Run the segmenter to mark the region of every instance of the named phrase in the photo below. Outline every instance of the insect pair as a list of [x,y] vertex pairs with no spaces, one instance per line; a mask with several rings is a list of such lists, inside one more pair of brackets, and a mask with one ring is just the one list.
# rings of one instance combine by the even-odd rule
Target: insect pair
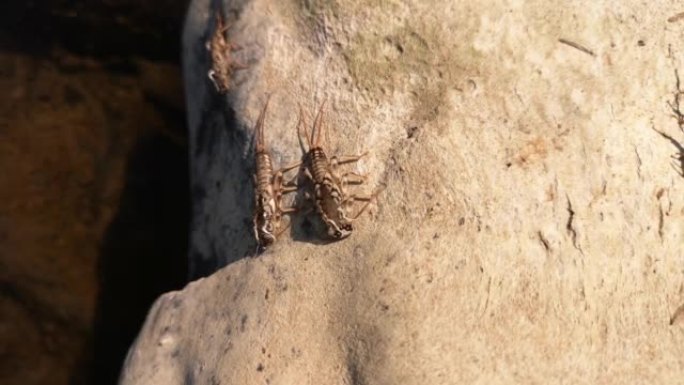
[[[297,131],[304,155],[302,161],[274,171],[272,160],[264,138],[264,119],[270,100],[270,96],[257,120],[255,128],[255,172],[254,176],[255,194],[255,206],[253,220],[255,236],[258,244],[265,248],[272,244],[289,227],[282,224],[283,215],[298,212],[301,208],[283,206],[283,195],[303,188],[297,182],[297,176],[285,183],[284,174],[299,167],[298,176],[303,174],[309,182],[309,190],[304,195],[310,204],[308,209],[303,210],[307,213],[315,210],[325,226],[328,237],[334,240],[340,240],[349,236],[354,229],[352,222],[364,212],[370,203],[380,191],[376,192],[369,196],[361,196],[347,192],[347,186],[363,184],[365,176],[352,172],[339,173],[339,165],[356,162],[367,154],[328,158],[321,142],[321,133],[323,129],[323,114],[325,101],[321,106],[315,118],[310,137],[306,127],[306,119],[301,105]],[[356,201],[365,202],[364,206],[353,216],[348,215],[349,207]],[[304,132],[308,149],[301,143],[302,131]]]

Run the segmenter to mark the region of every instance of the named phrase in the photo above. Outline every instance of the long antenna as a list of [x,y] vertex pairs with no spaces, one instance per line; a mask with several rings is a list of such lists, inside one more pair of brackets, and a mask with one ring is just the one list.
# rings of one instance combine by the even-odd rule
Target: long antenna
[[265,145],[263,129],[264,122],[265,118],[265,114],[271,99],[271,94],[268,94],[266,102],[259,116],[256,124],[254,129],[256,138],[255,143],[255,149],[257,153],[265,151]]
[[222,25],[224,21],[223,12],[223,1],[219,0],[211,0],[210,7],[214,12],[215,14],[215,20],[216,26],[215,28],[219,29],[221,24]]
[[298,137],[302,151],[306,153],[308,151],[304,147],[301,138],[301,127],[303,127],[304,132],[307,143],[310,150],[312,147],[311,139],[309,136],[308,131],[306,127],[307,124],[304,111],[302,105],[298,103],[299,109],[299,116],[297,124],[297,131]]
[[[323,116],[324,107],[327,101],[327,96],[323,101],[320,108],[318,113],[316,116],[312,130],[311,139],[316,147],[320,147],[321,145],[320,138],[321,136]],[[315,139],[313,138],[315,134]]]

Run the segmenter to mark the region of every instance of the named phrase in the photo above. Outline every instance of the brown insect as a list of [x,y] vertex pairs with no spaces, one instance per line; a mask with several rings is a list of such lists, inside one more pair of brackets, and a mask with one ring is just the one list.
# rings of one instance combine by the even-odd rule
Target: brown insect
[[206,44],[206,48],[210,52],[212,67],[208,72],[208,76],[219,93],[224,93],[228,91],[230,84],[230,79],[234,70],[243,69],[247,68],[245,65],[232,58],[232,52],[242,48],[238,45],[231,42],[226,38],[226,33],[229,28],[224,21],[221,12],[217,10],[216,15],[216,24],[214,32],[211,38]]
[[289,226],[282,228],[282,215],[296,212],[296,208],[282,206],[282,195],[298,190],[296,184],[283,182],[284,173],[300,166],[301,162],[274,171],[272,160],[264,139],[264,119],[270,100],[269,96],[255,126],[255,172],[254,177],[255,199],[255,205],[253,218],[254,232],[258,245],[265,248],[273,244],[277,239]]
[[[304,157],[305,173],[313,184],[314,192],[314,205],[317,212],[326,226],[328,236],[337,240],[343,239],[349,236],[354,229],[352,222],[364,212],[372,200],[381,190],[377,191],[369,196],[361,196],[347,193],[344,188],[352,184],[361,184],[365,181],[366,177],[353,172],[338,173],[338,167],[343,164],[356,162],[366,154],[350,156],[335,156],[328,158],[321,144],[321,136],[323,121],[324,101],[315,118],[310,138],[307,131],[304,114],[300,105],[300,119],[297,127],[299,136],[301,139],[301,127],[304,127],[304,132],[309,148]],[[347,216],[347,208],[356,201],[363,201],[367,203],[353,216]]]

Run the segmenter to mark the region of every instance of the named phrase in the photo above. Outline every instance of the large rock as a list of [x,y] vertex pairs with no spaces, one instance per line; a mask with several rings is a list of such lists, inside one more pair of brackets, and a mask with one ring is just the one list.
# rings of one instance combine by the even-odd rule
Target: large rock
[[[203,46],[214,21],[209,0],[195,0],[190,7],[184,39],[185,70],[192,144],[192,179],[195,204],[191,257],[196,277],[229,263],[216,273],[158,300],[129,356],[122,377],[122,384],[350,383],[355,384],[526,383],[675,383],[684,376],[683,325],[678,310],[684,301],[684,182],[671,158],[684,138],[676,118],[677,68],[682,72],[684,21],[671,2],[555,2],[476,1],[394,2],[348,1],[335,2],[251,1],[223,4],[232,26],[229,37],[244,48],[235,55],[250,67],[236,72],[228,98],[218,98],[206,76],[209,66]],[[272,249],[257,258],[240,259],[255,249],[251,234],[250,132],[268,94],[273,93],[265,129],[278,165],[301,158],[295,131],[298,103],[312,114],[327,95],[331,153],[371,152],[358,166],[370,179],[359,191],[370,192],[380,183],[388,185],[369,214],[362,216],[352,237],[337,243],[318,242],[301,220]]]

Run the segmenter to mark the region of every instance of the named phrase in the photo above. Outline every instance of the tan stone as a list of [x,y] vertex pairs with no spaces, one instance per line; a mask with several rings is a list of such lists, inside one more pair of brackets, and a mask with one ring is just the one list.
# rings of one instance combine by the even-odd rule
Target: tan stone
[[[194,184],[207,186],[217,179],[236,182],[220,191],[208,191],[196,212],[192,247],[230,266],[158,300],[126,362],[121,384],[269,384],[638,383],[678,383],[684,373],[684,324],[677,310],[684,302],[684,181],[671,157],[684,138],[670,105],[677,90],[675,70],[683,74],[684,20],[675,2],[435,1],[245,2],[230,33],[251,68],[237,73],[225,105],[234,109],[236,126],[210,140],[199,138],[208,125],[220,126],[226,120],[211,114],[211,87],[197,54],[210,16],[208,0],[193,0],[184,37],[191,134],[195,139]],[[376,206],[359,220],[354,235],[332,245],[300,241],[297,228],[261,257],[237,260],[253,246],[249,235],[249,157],[225,152],[248,147],[251,128],[268,93],[273,93],[266,131],[278,162],[284,164],[301,157],[294,130],[299,102],[312,114],[326,95],[332,148],[339,153],[371,152],[357,167],[371,176],[364,192],[383,182],[387,185]]]

